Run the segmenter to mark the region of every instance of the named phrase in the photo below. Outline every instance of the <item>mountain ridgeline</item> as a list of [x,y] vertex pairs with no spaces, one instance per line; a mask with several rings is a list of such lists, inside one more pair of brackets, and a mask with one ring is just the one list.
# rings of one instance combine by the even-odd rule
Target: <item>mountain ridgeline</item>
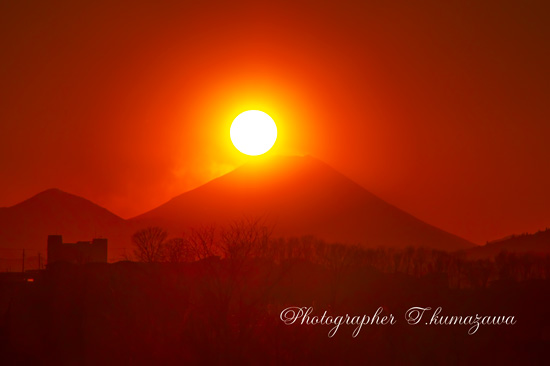
[[[24,248],[44,252],[47,234],[62,234],[66,241],[89,240],[94,237],[105,237],[109,239],[109,260],[120,260],[123,252],[132,253],[131,235],[138,229],[149,226],[159,226],[168,230],[170,236],[180,236],[191,228],[207,225],[224,226],[244,218],[262,218],[263,222],[273,229],[273,237],[289,237],[314,236],[325,241],[359,245],[365,247],[386,247],[403,248],[408,246],[421,247],[450,251],[472,248],[474,244],[426,223],[384,201],[324,163],[310,156],[300,157],[275,157],[244,165],[197,188],[175,197],[164,204],[139,216],[126,220],[83,198],[54,189],[45,191],[12,207],[0,208],[0,248]],[[515,246],[528,245],[520,240],[491,243],[491,253],[503,246],[512,251]],[[541,239],[544,243],[537,241],[536,250],[546,252],[550,245]]]
[[493,257],[504,251],[518,253],[539,253],[550,254],[550,228],[545,229],[532,234],[526,233],[518,235],[512,235],[501,239],[488,242],[486,245],[472,248],[468,251],[470,257],[475,258]]
[[422,246],[446,250],[454,250],[472,247],[471,243],[419,220],[380,199],[326,164],[310,156],[300,157],[275,157],[265,161],[247,164],[202,186],[176,197],[159,207],[132,219],[138,226],[155,225],[165,227],[173,234],[184,232],[185,228],[206,224],[224,225],[244,217],[262,217],[272,229],[275,236],[297,236],[312,235],[330,242],[339,242],[370,247],[387,246],[393,247]]
[[3,249],[1,257],[19,256],[17,249],[26,249],[29,257],[39,253],[45,254],[47,236],[51,234],[61,234],[66,242],[84,241],[102,237],[109,239],[110,250],[118,255],[120,249],[129,245],[129,238],[133,231],[130,223],[100,206],[86,199],[55,189],[49,189],[11,207],[0,208],[0,249]]

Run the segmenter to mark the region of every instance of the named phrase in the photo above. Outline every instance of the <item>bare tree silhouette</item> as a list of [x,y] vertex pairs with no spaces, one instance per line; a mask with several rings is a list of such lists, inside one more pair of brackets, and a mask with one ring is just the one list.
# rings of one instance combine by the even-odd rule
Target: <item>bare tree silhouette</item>
[[219,248],[224,258],[235,260],[243,260],[248,258],[265,256],[268,246],[271,232],[259,217],[255,219],[244,219],[230,224],[227,228],[223,228],[221,232],[221,238]]
[[138,231],[132,236],[132,242],[136,247],[134,251],[135,256],[137,257],[139,261],[149,263],[159,262],[164,260],[164,248],[167,235],[166,231],[159,227],[148,227]]
[[189,244],[189,240],[182,238],[172,238],[165,242],[164,247],[163,256],[164,260],[170,263],[181,263],[190,262],[194,260],[194,255]]
[[190,234],[185,237],[186,244],[189,248],[190,254],[195,260],[201,260],[217,256],[219,255],[215,243],[216,228],[211,225],[209,226],[203,226],[196,228],[192,228]]

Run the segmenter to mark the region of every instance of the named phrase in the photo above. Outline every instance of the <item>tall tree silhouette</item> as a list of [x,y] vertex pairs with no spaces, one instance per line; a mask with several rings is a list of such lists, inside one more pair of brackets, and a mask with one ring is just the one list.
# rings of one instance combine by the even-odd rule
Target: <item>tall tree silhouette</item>
[[166,231],[159,227],[148,227],[138,231],[132,236],[132,243],[136,246],[134,253],[139,261],[150,263],[163,261],[164,257],[164,248],[167,235]]

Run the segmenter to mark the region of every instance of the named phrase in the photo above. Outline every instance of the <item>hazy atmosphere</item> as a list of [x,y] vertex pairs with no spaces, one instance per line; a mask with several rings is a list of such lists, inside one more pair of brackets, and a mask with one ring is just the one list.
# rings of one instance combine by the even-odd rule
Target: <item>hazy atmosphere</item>
[[86,198],[125,218],[136,216],[249,161],[232,147],[228,134],[230,123],[242,110],[259,109],[273,116],[280,133],[270,155],[311,155],[327,163],[384,200],[434,225],[478,244],[514,233],[532,232],[550,225],[550,176],[549,71],[547,2],[492,1],[468,3],[458,1],[391,2],[278,2],[271,4],[252,2],[166,2],[57,1],[51,2],[3,2],[0,6],[0,41],[2,45],[0,104],[0,206],[10,206],[53,186]]

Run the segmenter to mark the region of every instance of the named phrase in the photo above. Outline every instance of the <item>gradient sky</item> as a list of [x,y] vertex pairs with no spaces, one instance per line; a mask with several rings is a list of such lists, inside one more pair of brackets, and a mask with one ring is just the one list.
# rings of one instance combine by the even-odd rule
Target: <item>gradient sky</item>
[[246,162],[247,158],[231,147],[228,129],[234,116],[247,109],[261,109],[273,116],[279,127],[279,137],[272,154],[310,154],[328,163],[380,197],[430,223],[478,243],[519,232],[534,231],[550,226],[550,96],[549,9],[545,2],[472,1],[368,2],[278,1],[268,5],[258,1],[225,2],[95,1],[3,1],[0,5],[0,124],[0,206],[10,206],[52,186],[87,198],[126,218],[137,215]]

